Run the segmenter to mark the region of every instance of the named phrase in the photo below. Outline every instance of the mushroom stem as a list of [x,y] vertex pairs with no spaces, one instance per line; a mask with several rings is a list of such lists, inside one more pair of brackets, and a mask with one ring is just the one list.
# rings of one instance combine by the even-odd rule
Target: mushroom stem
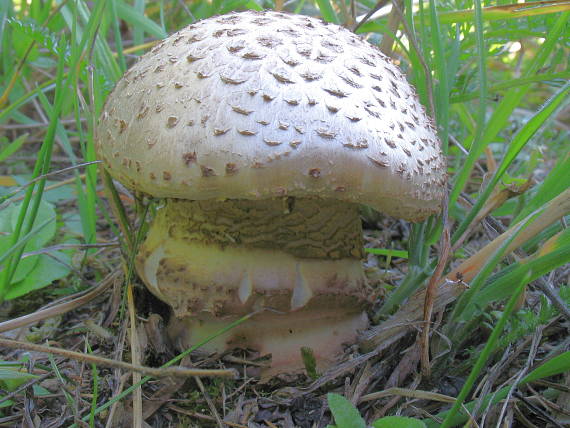
[[249,348],[273,356],[271,372],[302,368],[300,346],[312,347],[321,369],[342,350],[342,344],[353,341],[359,329],[366,328],[367,320],[364,311],[369,295],[361,263],[363,251],[361,223],[356,205],[331,200],[278,198],[269,200],[190,201],[171,199],[159,210],[137,259],[137,270],[150,290],[173,308],[175,316],[170,328],[171,336],[183,346],[199,341],[226,324],[256,309],[270,308],[220,339],[209,344],[208,351],[222,351],[236,347]]

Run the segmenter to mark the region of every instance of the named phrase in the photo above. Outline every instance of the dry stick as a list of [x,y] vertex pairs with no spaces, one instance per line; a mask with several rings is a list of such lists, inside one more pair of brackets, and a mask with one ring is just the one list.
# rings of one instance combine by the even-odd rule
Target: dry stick
[[55,251],[59,251],[67,249],[80,249],[78,250],[97,248],[107,248],[112,247],[114,248],[119,247],[119,243],[108,242],[110,243],[79,244],[58,244],[40,249],[35,251],[26,252],[22,254],[22,259],[35,255],[48,254]]
[[[131,362],[135,365],[140,365],[140,345],[137,330],[132,281],[129,281],[127,288],[127,303],[129,315],[130,329]],[[142,388],[138,387],[133,392],[133,426],[136,428],[142,428],[143,423],[142,406]],[[132,380],[133,384],[140,383],[141,379],[140,373],[134,372],[132,374]]]
[[[31,180],[25,184],[16,189],[11,193],[15,194],[24,190],[32,184],[42,179],[61,174],[82,167],[101,163],[101,160],[97,160],[79,164],[54,171],[41,175]],[[52,190],[59,187],[69,184],[75,181],[76,177],[72,177],[72,178],[64,180],[60,182],[46,187],[44,191]],[[25,196],[20,196],[20,197],[9,199],[1,204],[0,209],[3,209],[8,204],[14,201],[22,200]],[[85,173],[78,176],[81,180],[85,178]]]
[[419,338],[420,342],[420,351],[421,369],[422,375],[429,377],[431,373],[429,355],[429,343],[430,325],[433,312],[434,303],[437,296],[438,288],[442,276],[449,259],[450,251],[450,228],[448,218],[448,194],[445,192],[443,203],[442,215],[443,231],[440,240],[440,256],[435,270],[431,277],[426,289],[423,314],[424,320],[424,324]]
[[538,351],[544,328],[541,326],[539,326],[533,335],[533,338],[530,350],[529,350],[526,362],[524,366],[520,370],[511,384],[509,388],[509,391],[503,402],[500,413],[497,420],[499,421],[498,424],[504,419],[506,411],[508,406],[511,401],[511,397],[518,387],[521,380],[527,374],[530,369]]
[[570,310],[566,304],[558,294],[552,287],[550,279],[547,281],[540,277],[535,281],[537,284],[539,289],[550,299],[552,303],[567,320],[570,321]]
[[203,382],[196,376],[195,380],[208,406],[216,421],[219,428],[223,428],[223,422],[211,398],[205,388]]
[[[425,301],[425,290],[419,290],[408,301],[396,314],[383,323],[368,330],[361,335],[359,342],[365,352],[380,347],[384,349],[397,341],[414,329],[414,325],[422,316],[423,312],[422,308]],[[439,292],[434,304],[434,311],[440,311],[448,304],[456,300],[466,287],[460,285],[462,281],[469,282],[474,278],[480,268],[492,253],[496,251],[512,234],[513,230],[517,230],[518,223],[464,262],[450,272],[439,285]],[[569,188],[544,205],[536,218],[518,233],[506,250],[506,255],[522,244],[542,231],[546,227],[559,220],[570,211],[570,189]]]
[[191,369],[178,367],[160,368],[154,368],[132,364],[97,356],[64,349],[18,341],[10,339],[0,338],[0,346],[4,346],[13,349],[21,349],[29,351],[46,353],[60,356],[104,367],[117,368],[131,371],[154,377],[177,376],[182,376],[189,377],[193,376],[206,377],[226,377],[235,378],[237,373],[235,369]]
[[388,4],[389,0],[379,0],[375,7],[370,10],[363,18],[351,31],[356,32],[359,28],[362,25],[375,13],[382,8]]
[[102,280],[101,282],[97,287],[73,300],[69,301],[13,319],[0,323],[0,333],[2,333],[23,327],[56,316],[61,315],[72,310],[84,305],[98,296],[108,289],[116,279],[120,277],[120,271],[115,271]]
[[399,25],[401,21],[401,16],[398,12],[402,8],[399,6],[403,6],[402,0],[392,0],[393,9],[390,14],[388,19],[387,30],[383,36],[379,48],[381,52],[387,56],[391,57],[393,53],[393,49],[395,40],[391,37],[390,33],[396,35]]

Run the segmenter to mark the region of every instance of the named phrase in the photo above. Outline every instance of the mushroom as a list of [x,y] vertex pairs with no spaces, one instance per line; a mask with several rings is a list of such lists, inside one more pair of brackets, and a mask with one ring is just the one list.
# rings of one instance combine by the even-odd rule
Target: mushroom
[[204,346],[209,352],[241,347],[272,355],[271,366],[264,375],[294,372],[302,368],[300,347],[311,347],[320,370],[331,363],[368,323],[366,312],[372,296],[362,269],[363,243],[358,204],[410,221],[419,221],[439,210],[446,180],[445,163],[434,126],[399,69],[379,50],[346,29],[310,17],[277,12],[246,11],[210,18],[190,25],[161,42],[135,64],[117,84],[105,104],[96,133],[96,150],[110,174],[128,187],[163,200],[136,260],[136,270],[150,291],[172,307],[173,314],[168,333],[181,348],[199,342],[241,316],[262,309],[253,318]]

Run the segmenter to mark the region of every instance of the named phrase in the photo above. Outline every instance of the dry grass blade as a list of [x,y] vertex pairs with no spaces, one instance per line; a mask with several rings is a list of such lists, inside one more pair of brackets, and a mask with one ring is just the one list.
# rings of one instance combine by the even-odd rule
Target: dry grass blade
[[433,314],[433,310],[434,302],[437,297],[437,293],[438,289],[437,285],[440,281],[449,259],[450,253],[450,228],[447,214],[448,210],[447,202],[447,196],[445,197],[443,209],[443,230],[440,241],[440,253],[438,262],[436,268],[429,281],[426,290],[426,294],[423,317],[424,323],[421,334],[418,338],[420,342],[421,353],[420,354],[422,375],[429,377],[431,371],[429,357],[429,340],[431,319]]
[[450,403],[456,402],[454,397],[453,397],[438,393],[414,389],[415,390],[403,388],[393,387],[385,390],[367,394],[361,397],[360,402],[372,401],[391,396],[396,395],[403,397],[412,398]]
[[400,25],[401,19],[401,15],[400,11],[404,8],[404,4],[402,0],[393,0],[391,4],[395,5],[390,13],[388,20],[387,29],[379,47],[380,51],[384,53],[387,56],[393,56],[393,49],[395,40],[389,34],[396,34]]
[[[380,347],[384,349],[397,341],[409,332],[413,331],[417,322],[422,319],[426,292],[425,290],[419,290],[400,309],[395,315],[383,323],[368,330],[361,336],[360,341],[362,348],[366,351]],[[524,221],[523,219],[490,243],[450,272],[439,285],[438,295],[434,304],[434,311],[439,311],[459,297],[465,289],[463,283],[471,281],[488,259],[490,254],[494,253],[512,234]],[[540,209],[536,218],[521,231],[507,248],[506,255],[531,238],[535,236],[548,226],[559,220],[570,211],[570,188],[547,203]]]
[[452,251],[455,251],[462,246],[465,240],[473,231],[478,224],[493,211],[501,206],[509,199],[520,195],[528,190],[533,183],[531,178],[521,185],[510,185],[505,188],[498,191],[493,194],[462,235],[453,246]]
[[15,349],[19,349],[56,355],[100,366],[127,370],[154,377],[177,376],[183,376],[188,377],[192,376],[203,377],[220,377],[235,378],[237,374],[236,370],[230,369],[191,369],[178,367],[160,368],[154,368],[131,364],[93,355],[47,346],[18,341],[10,339],[0,338],[0,346]]

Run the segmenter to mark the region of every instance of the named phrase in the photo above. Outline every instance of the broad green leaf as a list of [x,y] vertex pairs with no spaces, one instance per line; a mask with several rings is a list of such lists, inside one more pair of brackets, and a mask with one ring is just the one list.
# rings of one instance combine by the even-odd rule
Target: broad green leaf
[[353,404],[341,395],[333,393],[329,393],[327,396],[328,403],[336,424],[337,428],[366,428],[366,424]]
[[20,371],[20,369],[15,367],[13,368],[8,368],[2,367],[0,370],[0,387],[8,391],[12,391],[16,389],[21,385],[26,382],[37,377],[37,376],[32,374]]
[[7,300],[16,298],[38,289],[48,286],[54,281],[62,278],[68,275],[70,271],[69,265],[71,260],[67,254],[59,252],[56,254],[58,260],[44,254],[37,256],[37,262],[33,269],[21,281],[11,284],[5,296]]
[[[43,247],[55,236],[56,230],[55,219],[56,215],[54,207],[47,202],[41,201],[39,210],[31,232],[32,236],[27,243],[26,248],[27,251],[35,251]],[[8,207],[0,212],[0,254],[5,254],[11,248],[12,236],[17,223],[21,204],[16,204]],[[22,259],[19,263],[12,280],[13,283],[21,281],[28,275],[36,265],[38,261],[38,256],[33,256]],[[41,227],[45,222],[49,223]]]
[[[51,221],[48,225],[40,229],[38,226],[48,220],[55,220],[56,216],[56,212],[54,207],[52,204],[42,200],[40,203],[38,212],[31,230],[34,234],[34,236],[28,243],[26,249],[29,251],[33,251],[41,248],[51,240],[55,236],[56,230],[56,226],[55,221]],[[17,216],[15,211],[12,216],[11,223],[12,228],[15,228],[17,221]],[[17,205],[18,211],[19,211],[20,205]]]
[[524,378],[522,379],[521,383],[526,383],[538,380],[547,377],[569,372],[570,370],[570,350],[562,354],[555,357],[547,361],[539,367],[535,369]]

